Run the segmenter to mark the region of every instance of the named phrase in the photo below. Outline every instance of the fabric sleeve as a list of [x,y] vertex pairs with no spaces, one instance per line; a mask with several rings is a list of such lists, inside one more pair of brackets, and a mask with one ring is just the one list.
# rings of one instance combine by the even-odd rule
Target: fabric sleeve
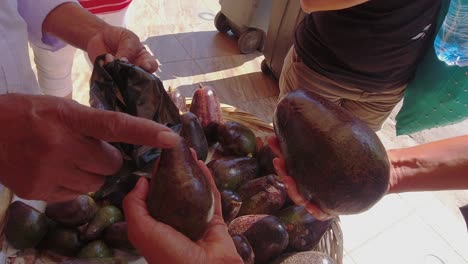
[[54,9],[60,5],[66,3],[70,2],[79,4],[76,0],[18,0],[18,11],[23,18],[27,24],[29,39],[30,42],[41,48],[54,51],[63,47],[67,44],[58,38],[51,36],[42,32],[42,25],[47,15]]

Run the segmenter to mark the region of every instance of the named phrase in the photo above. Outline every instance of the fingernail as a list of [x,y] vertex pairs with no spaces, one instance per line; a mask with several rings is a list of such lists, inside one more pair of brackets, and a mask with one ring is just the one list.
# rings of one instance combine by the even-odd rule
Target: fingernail
[[107,63],[112,62],[114,60],[114,56],[110,54],[106,54],[105,57],[106,64]]
[[278,161],[278,158],[274,158],[273,161],[273,165],[276,171],[278,171],[278,163],[277,165]]
[[167,131],[163,131],[158,133],[158,140],[161,145],[165,147],[171,147],[175,145],[181,140],[180,136],[173,132]]
[[122,61],[128,62],[128,59],[125,57],[120,58],[121,62]]

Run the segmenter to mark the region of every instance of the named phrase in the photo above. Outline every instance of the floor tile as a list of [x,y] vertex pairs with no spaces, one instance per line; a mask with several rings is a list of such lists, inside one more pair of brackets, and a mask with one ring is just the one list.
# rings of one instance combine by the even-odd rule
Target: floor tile
[[206,31],[190,32],[189,33],[179,34],[176,36],[178,40],[191,56],[191,57],[195,59],[217,57],[221,56],[234,55],[241,54],[237,45],[237,38],[232,35],[218,32],[214,29]]
[[356,264],[350,255],[346,252],[344,252],[343,260],[343,264]]
[[188,60],[186,61],[181,61],[161,64],[156,74],[162,80],[166,90],[171,86],[178,89],[185,96],[190,98],[193,94],[194,90],[198,87],[199,83],[203,83],[205,80],[204,75],[197,63],[193,60]]
[[275,108],[277,100],[277,96],[271,96],[273,97],[269,97],[257,100],[238,103],[236,106],[240,109],[249,113],[255,113],[255,116],[267,123],[269,124],[272,123],[272,118]]
[[468,233],[466,224],[460,212],[456,206],[443,203],[437,199],[430,203],[425,203],[416,209],[416,215],[420,217],[423,221],[439,234],[455,251],[468,262]]
[[433,264],[435,260],[439,259],[443,260],[438,264],[462,264],[466,263],[454,250],[450,248],[444,240],[439,236],[428,226],[415,215],[411,215],[396,224],[373,239],[366,242],[367,243],[350,254],[356,264],[373,264],[377,263],[382,264]]
[[207,22],[213,24],[213,20],[218,10],[213,9],[212,6],[207,6],[204,1],[200,0],[194,0],[192,1],[150,1],[150,4],[157,13],[160,18],[161,18],[158,22],[158,24],[163,24],[182,23],[186,24],[195,23]]
[[343,233],[344,247],[350,254],[369,240],[376,236],[384,230],[388,228],[411,213],[411,207],[408,206],[403,199],[396,195],[392,194],[385,197],[369,210],[363,213],[357,215],[341,216],[341,226]]
[[276,81],[262,73],[259,66],[263,56],[259,56],[256,54],[251,54],[247,55],[239,55],[202,59],[196,60],[201,69],[205,74],[206,82],[215,87],[220,97],[224,103],[231,104],[235,104],[243,102],[251,101],[278,95],[278,85]]
[[186,51],[176,38],[176,35],[160,35],[158,36],[152,36],[143,41],[143,44],[147,46],[160,63],[174,62],[179,61],[188,60],[192,58]]

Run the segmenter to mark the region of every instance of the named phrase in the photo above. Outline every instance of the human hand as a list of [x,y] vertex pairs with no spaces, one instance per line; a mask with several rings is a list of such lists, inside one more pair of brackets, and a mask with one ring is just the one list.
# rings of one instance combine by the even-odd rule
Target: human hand
[[90,60],[94,62],[96,57],[102,54],[110,54],[119,59],[127,60],[131,63],[136,65],[151,73],[155,72],[159,66],[154,58],[145,48],[136,34],[129,30],[120,27],[108,26],[105,30],[99,31],[88,41],[86,49]]
[[0,166],[2,170],[0,181],[15,192],[20,198],[50,201],[59,201],[70,200],[80,194],[86,193],[97,190],[104,183],[104,175],[111,175],[118,171],[122,164],[122,157],[118,150],[106,142],[119,142],[156,147],[169,147],[174,145],[181,139],[168,128],[152,121],[131,116],[126,114],[95,109],[81,105],[75,101],[49,96],[39,96],[11,94],[0,96],[0,121],[2,128],[0,135]]
[[[181,233],[177,231],[170,226],[156,220],[150,216],[147,209],[146,200],[149,189],[148,181],[142,177],[138,182],[135,187],[126,197],[123,204],[125,215],[128,225],[128,235],[131,242],[150,264],[157,263],[186,264],[184,263],[201,264],[209,263],[216,264],[242,264],[243,262],[238,254],[231,237],[228,232],[228,229],[222,218],[220,193],[217,189],[211,174],[203,161],[198,161],[198,164],[211,184],[214,196],[215,208],[214,216],[208,227],[206,232],[202,238],[195,242],[191,240]],[[195,156],[194,152],[191,153]]]
[[297,205],[302,206],[313,216],[317,219],[322,221],[330,219],[336,216],[330,215],[321,210],[318,206],[308,201],[301,195],[299,191],[296,183],[294,179],[290,176],[288,176],[287,172],[284,158],[282,154],[278,140],[274,135],[267,140],[269,145],[272,150],[278,157],[273,160],[274,167],[277,174],[282,180],[286,188],[288,195],[293,202]]

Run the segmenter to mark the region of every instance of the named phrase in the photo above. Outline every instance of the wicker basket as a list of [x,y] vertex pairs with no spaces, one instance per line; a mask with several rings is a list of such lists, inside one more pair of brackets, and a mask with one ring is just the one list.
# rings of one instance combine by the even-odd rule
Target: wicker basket
[[[242,124],[248,127],[254,131],[257,137],[264,141],[270,136],[274,134],[272,126],[259,119],[253,115],[226,104],[221,104],[222,113],[225,121],[234,121]],[[335,264],[343,264],[343,239],[339,218],[336,218],[327,232],[323,236],[321,240],[314,250],[327,254],[335,261]],[[16,259],[15,263],[35,264],[44,263],[49,263],[53,262],[50,256],[37,256],[34,250],[24,252],[24,256]],[[0,224],[3,228],[6,210],[12,198],[12,193],[5,187],[0,188]],[[3,232],[0,241],[3,246],[2,254],[7,250],[6,243],[4,243]],[[144,263],[141,258],[136,260],[130,260],[131,263]],[[188,99],[187,102],[189,108],[192,99]],[[10,263],[5,261],[0,258],[0,263]]]

